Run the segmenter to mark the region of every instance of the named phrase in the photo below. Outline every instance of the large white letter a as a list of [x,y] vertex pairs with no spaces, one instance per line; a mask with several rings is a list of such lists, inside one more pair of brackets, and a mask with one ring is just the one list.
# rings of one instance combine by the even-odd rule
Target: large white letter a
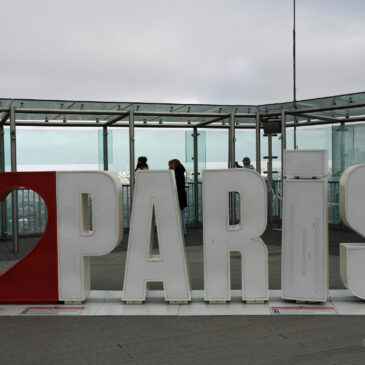
[[[123,294],[122,300],[128,302],[141,302],[145,300],[147,282],[164,282],[165,300],[171,302],[187,302],[191,300],[190,284],[186,262],[176,190],[175,179],[173,171],[141,171],[137,173],[130,229]],[[156,219],[157,233],[159,240],[159,255],[153,255],[151,248],[151,228],[154,212]]]

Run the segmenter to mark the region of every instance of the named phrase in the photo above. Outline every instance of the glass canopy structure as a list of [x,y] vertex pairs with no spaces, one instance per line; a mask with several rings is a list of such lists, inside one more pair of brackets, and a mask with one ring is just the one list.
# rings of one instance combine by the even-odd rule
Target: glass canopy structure
[[[130,189],[130,200],[133,196],[135,157],[136,128],[147,128],[188,129],[192,130],[193,144],[194,182],[194,221],[198,221],[198,142],[199,130],[212,129],[228,131],[227,158],[229,168],[235,167],[236,155],[236,132],[250,129],[255,136],[256,162],[256,170],[261,174],[261,138],[263,131],[268,138],[269,151],[266,157],[268,161],[267,178],[271,188],[272,176],[272,137],[279,133],[281,151],[296,148],[297,131],[304,127],[334,124],[339,126],[339,132],[336,138],[340,159],[345,160],[346,152],[341,150],[347,135],[343,126],[365,121],[365,92],[292,102],[258,105],[225,105],[119,102],[13,99],[0,99],[0,171],[5,171],[5,153],[4,128],[10,129],[10,143],[11,171],[17,171],[17,127],[60,127],[67,128],[78,127],[97,128],[102,131],[103,161],[103,169],[108,171],[108,132],[112,128],[124,128],[128,129]],[[293,143],[290,147],[287,142],[287,130],[292,130]],[[269,191],[269,204],[271,199],[273,192]],[[17,219],[13,215],[13,221],[16,225]],[[342,171],[346,163],[342,161]]]

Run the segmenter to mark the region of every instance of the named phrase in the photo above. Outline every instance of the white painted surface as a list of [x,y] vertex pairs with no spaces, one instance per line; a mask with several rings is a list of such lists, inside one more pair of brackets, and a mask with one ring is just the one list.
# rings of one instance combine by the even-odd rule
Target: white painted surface
[[284,150],[284,165],[283,167],[285,176],[302,176],[300,177],[326,176],[328,173],[328,150]]
[[[57,209],[58,231],[59,287],[60,300],[67,300],[84,301],[90,290],[90,256],[106,255],[122,240],[123,229],[121,185],[115,176],[107,172],[93,171],[91,172],[57,172]],[[93,231],[85,231],[85,216],[88,215],[87,206],[82,198],[82,194],[91,194],[93,202]]]
[[345,170],[342,175],[340,181],[340,210],[341,218],[348,226],[359,234],[365,237],[365,216],[364,212],[365,202],[365,165],[355,165]]
[[166,304],[162,302],[160,303],[147,303],[138,305],[136,304],[115,303],[111,303],[105,304],[95,313],[98,315],[137,316],[140,315],[147,316],[145,315],[160,316],[177,316],[180,306],[176,305]]
[[[342,220],[352,229],[365,238],[365,216],[364,212],[365,204],[365,165],[356,165],[345,170],[340,180],[340,212]],[[343,284],[355,295],[360,298],[365,299],[365,243],[340,243],[340,274]]]
[[267,303],[259,304],[245,304],[241,302],[233,302],[233,301],[228,304],[210,304],[206,302],[194,302],[189,305],[181,306],[179,312],[179,316],[198,316],[221,315],[269,315],[270,311]]
[[[269,290],[269,302],[264,304],[248,304],[236,301],[241,299],[241,291],[232,291],[232,297],[233,301],[226,304],[209,304],[204,302],[204,290],[194,290],[192,293],[192,303],[185,305],[173,305],[165,303],[164,291],[149,291],[146,296],[153,302],[140,305],[131,305],[120,302],[121,291],[91,291],[89,296],[81,306],[85,308],[83,311],[74,311],[72,315],[87,315],[91,316],[106,315],[126,316],[131,315],[155,315],[159,316],[170,315],[177,316],[192,315],[196,316],[213,315],[272,315],[270,308],[275,306],[288,307],[298,307],[297,303],[287,301],[279,299],[280,290]],[[365,301],[361,300],[353,295],[349,290],[330,290],[330,300],[324,303],[312,304],[298,304],[302,306],[318,306],[319,308],[325,306],[335,306],[338,315],[365,315]],[[39,305],[0,305],[0,316],[25,316],[22,313],[26,307],[34,307]],[[80,304],[74,306],[58,304],[57,307],[72,307],[79,308]],[[319,309],[312,312],[321,313]],[[58,315],[62,315],[62,311],[59,311]],[[53,305],[42,305],[45,307]],[[309,310],[305,313],[309,314]]]
[[343,283],[353,294],[360,298],[365,299],[365,243],[340,243],[340,276]]
[[269,302],[271,314],[278,315],[333,315],[338,314],[335,305],[329,301],[321,303],[297,303],[293,302],[273,301]]
[[[146,296],[146,286],[148,282],[163,282],[166,301],[181,300],[191,301],[190,283],[186,258],[176,187],[174,172],[170,170],[157,171],[139,171],[136,176],[136,181],[131,219],[124,285],[123,301],[144,301]],[[159,242],[159,256],[154,256],[151,252],[152,213],[154,208],[155,213],[157,230]]]
[[327,201],[328,189],[327,180],[294,179],[284,181],[284,188],[282,247],[282,298],[288,299],[325,302],[327,298],[328,286],[328,234]]
[[[253,170],[247,169],[226,169],[222,170],[203,170],[203,232],[205,299],[209,301],[224,300],[231,301],[230,280],[230,251],[239,251],[242,256],[242,300],[267,300],[268,282],[268,255],[266,246],[260,237],[266,228],[267,210],[267,195],[265,182],[261,176]],[[236,225],[229,225],[229,192],[238,192],[240,196],[240,223]]]

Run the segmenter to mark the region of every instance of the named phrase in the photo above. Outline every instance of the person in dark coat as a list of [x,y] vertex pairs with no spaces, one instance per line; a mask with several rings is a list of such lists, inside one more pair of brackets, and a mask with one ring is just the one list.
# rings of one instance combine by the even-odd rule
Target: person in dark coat
[[169,169],[170,169],[174,170],[177,190],[180,209],[181,215],[182,225],[185,236],[187,232],[186,230],[185,215],[184,208],[187,207],[187,197],[185,187],[185,171],[186,171],[184,167],[180,162],[179,160],[175,159],[169,161]]

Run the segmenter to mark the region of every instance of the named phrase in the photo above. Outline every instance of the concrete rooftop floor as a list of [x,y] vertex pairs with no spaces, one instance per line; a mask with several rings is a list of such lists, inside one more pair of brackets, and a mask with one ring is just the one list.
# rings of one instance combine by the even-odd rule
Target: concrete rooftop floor
[[[106,316],[14,316],[0,317],[0,364],[223,364],[365,364],[365,316],[311,316],[183,316]],[[92,258],[91,273],[91,289],[96,290],[122,290],[127,233],[125,234],[121,245],[109,255]],[[193,290],[203,289],[202,236],[201,229],[190,229],[186,241],[189,266]],[[269,289],[280,289],[281,251],[281,232],[268,229],[262,237],[269,249]],[[352,232],[330,230],[330,289],[343,289],[339,276],[338,242],[358,242],[364,240]],[[232,272],[232,289],[238,289],[240,284],[240,259],[235,256],[231,258]],[[14,257],[1,258],[0,271],[14,263]],[[37,238],[21,240],[24,252],[37,242]],[[11,242],[0,242],[3,248]],[[161,289],[158,285],[153,289]]]

